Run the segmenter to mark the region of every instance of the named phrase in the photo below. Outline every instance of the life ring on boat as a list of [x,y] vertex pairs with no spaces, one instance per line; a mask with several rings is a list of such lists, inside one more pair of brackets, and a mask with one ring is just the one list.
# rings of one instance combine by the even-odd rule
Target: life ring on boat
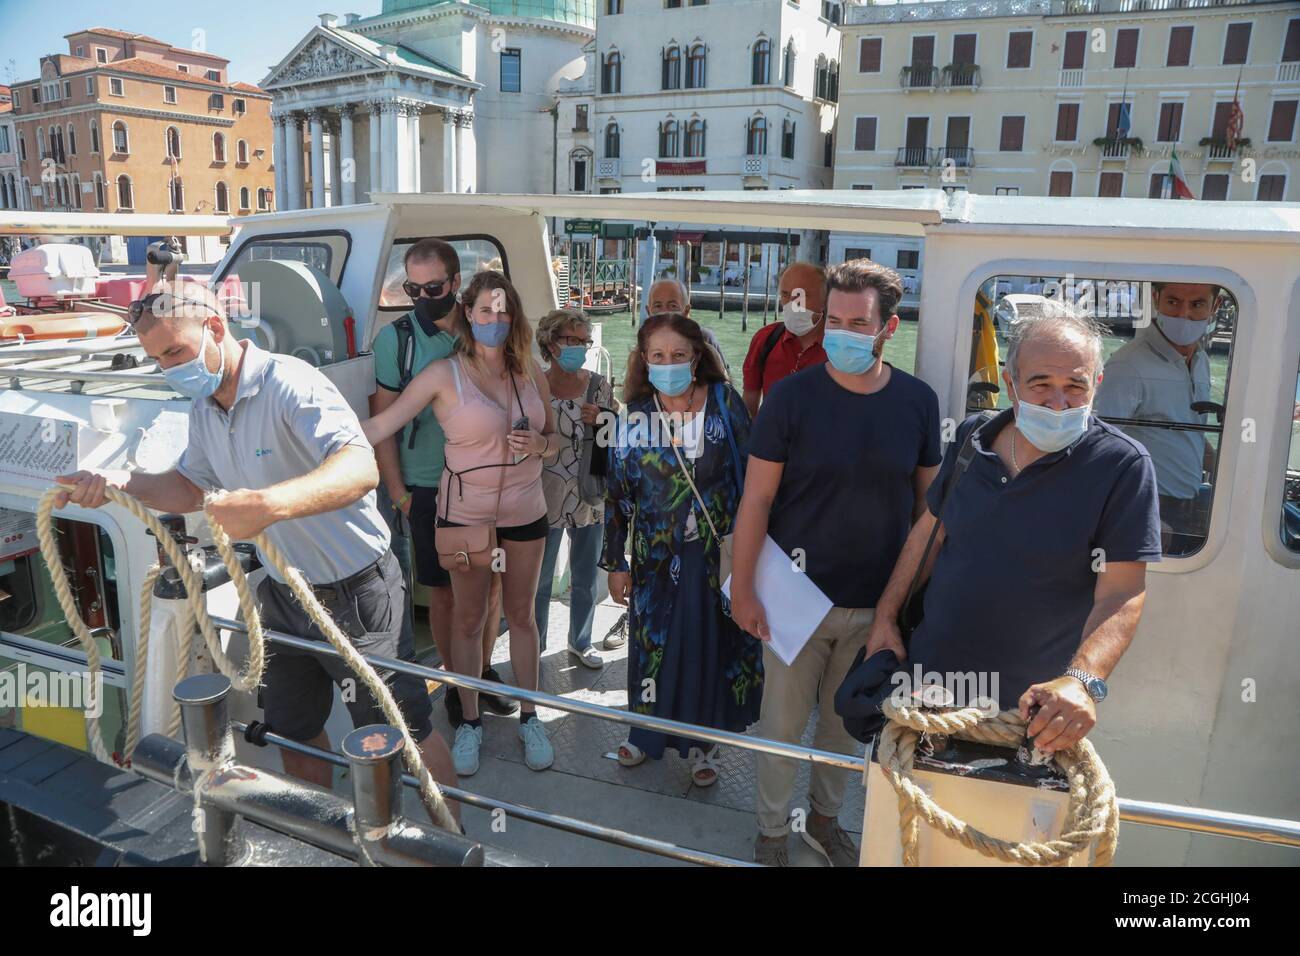
[[40,313],[9,317],[0,317],[0,341],[18,340],[23,341],[97,338],[117,335],[127,327],[125,317],[105,312],[60,312],[56,313]]

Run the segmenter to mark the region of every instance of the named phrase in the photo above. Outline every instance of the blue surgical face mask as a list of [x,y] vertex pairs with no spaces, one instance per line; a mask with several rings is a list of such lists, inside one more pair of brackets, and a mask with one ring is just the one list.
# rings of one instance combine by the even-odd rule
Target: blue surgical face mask
[[[1090,404],[1058,411],[1040,405],[1030,404],[1016,395],[1018,402],[1016,414],[1016,425],[1027,441],[1040,450],[1047,453],[1059,451],[1069,446],[1088,430],[1091,411]],[[1011,391],[1016,394],[1014,386]]]
[[489,347],[499,347],[508,337],[511,327],[510,319],[488,323],[480,323],[470,320],[470,326],[472,335],[477,342]]
[[164,378],[171,387],[181,394],[195,400],[208,397],[215,393],[221,385],[224,375],[224,352],[219,348],[219,369],[215,372],[208,370],[205,356],[208,339],[208,328],[206,323],[203,328],[203,335],[198,353],[194,359],[162,370]]
[[876,360],[874,349],[876,336],[842,329],[828,329],[824,334],[823,347],[832,366],[837,370],[847,374],[860,374],[870,369]]
[[648,364],[648,375],[650,383],[661,393],[671,396],[681,395],[693,382],[692,364],[688,362],[675,364]]
[[588,349],[584,346],[563,346],[555,360],[561,369],[570,373],[574,373],[581,369],[586,359]]
[[1205,335],[1209,324],[1208,320],[1193,320],[1180,317],[1171,316],[1158,312],[1156,316],[1156,323],[1161,331],[1174,344],[1180,346],[1188,346],[1194,344]]

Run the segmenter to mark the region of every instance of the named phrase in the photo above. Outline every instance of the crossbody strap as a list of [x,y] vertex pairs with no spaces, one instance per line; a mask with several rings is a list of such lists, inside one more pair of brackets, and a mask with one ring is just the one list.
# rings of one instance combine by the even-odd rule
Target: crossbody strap
[[[694,482],[689,470],[686,466],[677,443],[672,441],[671,445],[678,465],[699,504],[705,519],[716,541],[721,543],[721,539],[707,507]],[[660,414],[665,414],[656,392],[654,397],[656,406]],[[707,412],[707,402],[705,410]]]
[[993,413],[986,412],[981,415],[981,420],[973,427],[966,437],[960,449],[952,472],[949,476],[942,492],[935,522],[902,606],[907,609],[919,586],[921,577],[923,573],[942,521],[941,517],[943,509],[950,495],[975,455],[974,437],[991,418]]

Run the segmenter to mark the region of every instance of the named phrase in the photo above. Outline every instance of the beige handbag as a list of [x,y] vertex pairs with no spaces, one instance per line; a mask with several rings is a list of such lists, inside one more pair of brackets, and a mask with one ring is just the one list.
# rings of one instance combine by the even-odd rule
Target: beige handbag
[[[686,465],[675,440],[671,446],[679,466],[698,502],[701,510],[715,540],[719,542],[719,586],[725,583],[731,575],[734,549],[734,532],[725,536],[720,536],[710,514],[707,506],[699,492]],[[656,406],[661,414],[665,414],[656,393],[655,398]]]

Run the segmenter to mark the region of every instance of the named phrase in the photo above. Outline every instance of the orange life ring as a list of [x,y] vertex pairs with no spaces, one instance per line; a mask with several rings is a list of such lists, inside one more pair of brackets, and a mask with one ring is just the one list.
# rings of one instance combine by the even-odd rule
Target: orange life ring
[[33,341],[37,340],[82,339],[112,336],[124,331],[127,324],[124,318],[115,314],[100,312],[61,312],[32,314],[0,319],[0,341],[17,340]]

